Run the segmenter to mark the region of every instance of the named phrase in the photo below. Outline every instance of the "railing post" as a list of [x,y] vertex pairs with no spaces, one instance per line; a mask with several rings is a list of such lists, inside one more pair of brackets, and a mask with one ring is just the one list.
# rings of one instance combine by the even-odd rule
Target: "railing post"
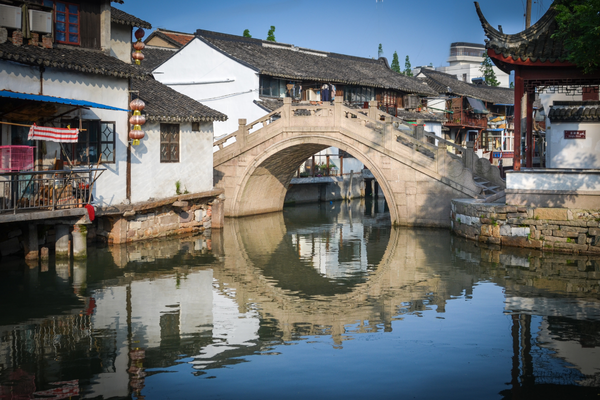
[[334,123],[336,127],[341,127],[342,115],[342,105],[343,100],[342,96],[337,96],[334,100]]
[[465,167],[473,171],[473,166],[475,158],[474,147],[474,142],[470,141],[469,140],[466,144],[466,151],[464,155],[463,160]]
[[445,176],[446,174],[446,163],[448,155],[447,154],[447,150],[445,146],[441,146],[437,148],[436,156],[437,171],[439,175]]
[[419,141],[423,142],[427,140],[425,135],[424,134],[424,127],[423,120],[417,120],[416,123],[417,123],[415,127],[415,139]]
[[292,98],[290,97],[285,97],[283,102],[283,106],[281,116],[283,120],[284,118],[284,125],[288,127],[292,125],[291,120],[291,112]]
[[241,149],[245,147],[248,131],[247,126],[246,128],[247,120],[245,119],[238,119],[238,125],[239,123],[238,130],[235,136],[237,144],[238,144],[238,148],[241,152]]
[[385,116],[384,129],[384,139],[383,137],[384,142],[383,144],[386,149],[391,149],[392,147],[393,142],[394,138],[393,139],[394,133],[393,134],[394,129],[392,123],[392,117],[388,115]]
[[369,112],[368,114],[369,118],[373,119],[377,119],[377,101],[370,101],[369,104]]

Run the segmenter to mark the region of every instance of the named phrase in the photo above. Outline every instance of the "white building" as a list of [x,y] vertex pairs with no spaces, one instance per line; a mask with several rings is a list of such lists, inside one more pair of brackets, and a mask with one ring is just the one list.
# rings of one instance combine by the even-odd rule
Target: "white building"
[[[0,30],[0,67],[0,109],[2,113],[0,146],[28,145],[35,146],[35,170],[53,170],[64,165],[66,169],[88,169],[98,166],[104,170],[93,186],[94,203],[102,207],[174,196],[178,180],[183,190],[194,193],[212,190],[212,159],[213,121],[224,121],[226,116],[200,104],[156,82],[143,66],[132,64],[132,31],[134,27],[151,28],[150,24],[110,6],[109,0],[90,3],[76,3],[68,7],[68,20],[79,26],[85,22],[87,28],[77,32],[61,22],[64,14],[60,7],[65,3],[44,1],[44,5],[28,4],[29,10],[43,16],[48,24],[41,26],[31,26],[30,33],[21,26],[21,18],[3,18]],[[61,128],[80,128],[77,143],[60,143],[28,139],[29,126],[34,125]],[[140,96],[146,103],[145,115],[148,122],[141,128],[147,133],[139,146],[132,146],[130,139],[130,100]],[[0,4],[2,14],[21,14],[21,5]],[[38,200],[32,199],[29,206]]]
[[[456,42],[450,44],[450,54],[448,60],[449,66],[438,67],[436,70],[455,76],[459,80],[470,83],[475,79],[484,77],[480,69],[484,58],[486,50],[483,44],[460,42]],[[492,67],[501,87],[510,88],[510,76],[495,66]]]

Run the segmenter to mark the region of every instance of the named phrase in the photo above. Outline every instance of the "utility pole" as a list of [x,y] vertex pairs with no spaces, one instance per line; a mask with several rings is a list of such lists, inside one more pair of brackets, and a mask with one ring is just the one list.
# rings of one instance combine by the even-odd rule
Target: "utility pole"
[[530,27],[531,25],[531,14],[532,0],[527,0],[526,5],[525,24],[526,25],[525,27],[526,29]]

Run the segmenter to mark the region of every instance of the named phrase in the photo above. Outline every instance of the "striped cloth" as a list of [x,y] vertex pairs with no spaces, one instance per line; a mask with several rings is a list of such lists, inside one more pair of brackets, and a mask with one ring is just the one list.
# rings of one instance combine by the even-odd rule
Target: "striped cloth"
[[78,136],[79,130],[75,128],[70,129],[68,128],[42,127],[33,124],[30,129],[28,136],[28,140],[41,140],[57,142],[71,142],[76,143],[78,140]]

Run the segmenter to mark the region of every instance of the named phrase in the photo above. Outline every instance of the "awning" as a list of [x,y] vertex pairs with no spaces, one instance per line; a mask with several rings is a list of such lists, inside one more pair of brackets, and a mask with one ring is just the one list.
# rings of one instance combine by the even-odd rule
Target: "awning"
[[489,112],[485,107],[482,101],[474,98],[467,97],[467,99],[472,108],[474,113],[485,114],[489,113]]
[[118,111],[124,111],[128,112],[129,110],[110,106],[88,101],[71,99],[49,96],[20,93],[2,90],[0,92],[0,97],[43,102],[48,102],[76,106],[111,110]]

